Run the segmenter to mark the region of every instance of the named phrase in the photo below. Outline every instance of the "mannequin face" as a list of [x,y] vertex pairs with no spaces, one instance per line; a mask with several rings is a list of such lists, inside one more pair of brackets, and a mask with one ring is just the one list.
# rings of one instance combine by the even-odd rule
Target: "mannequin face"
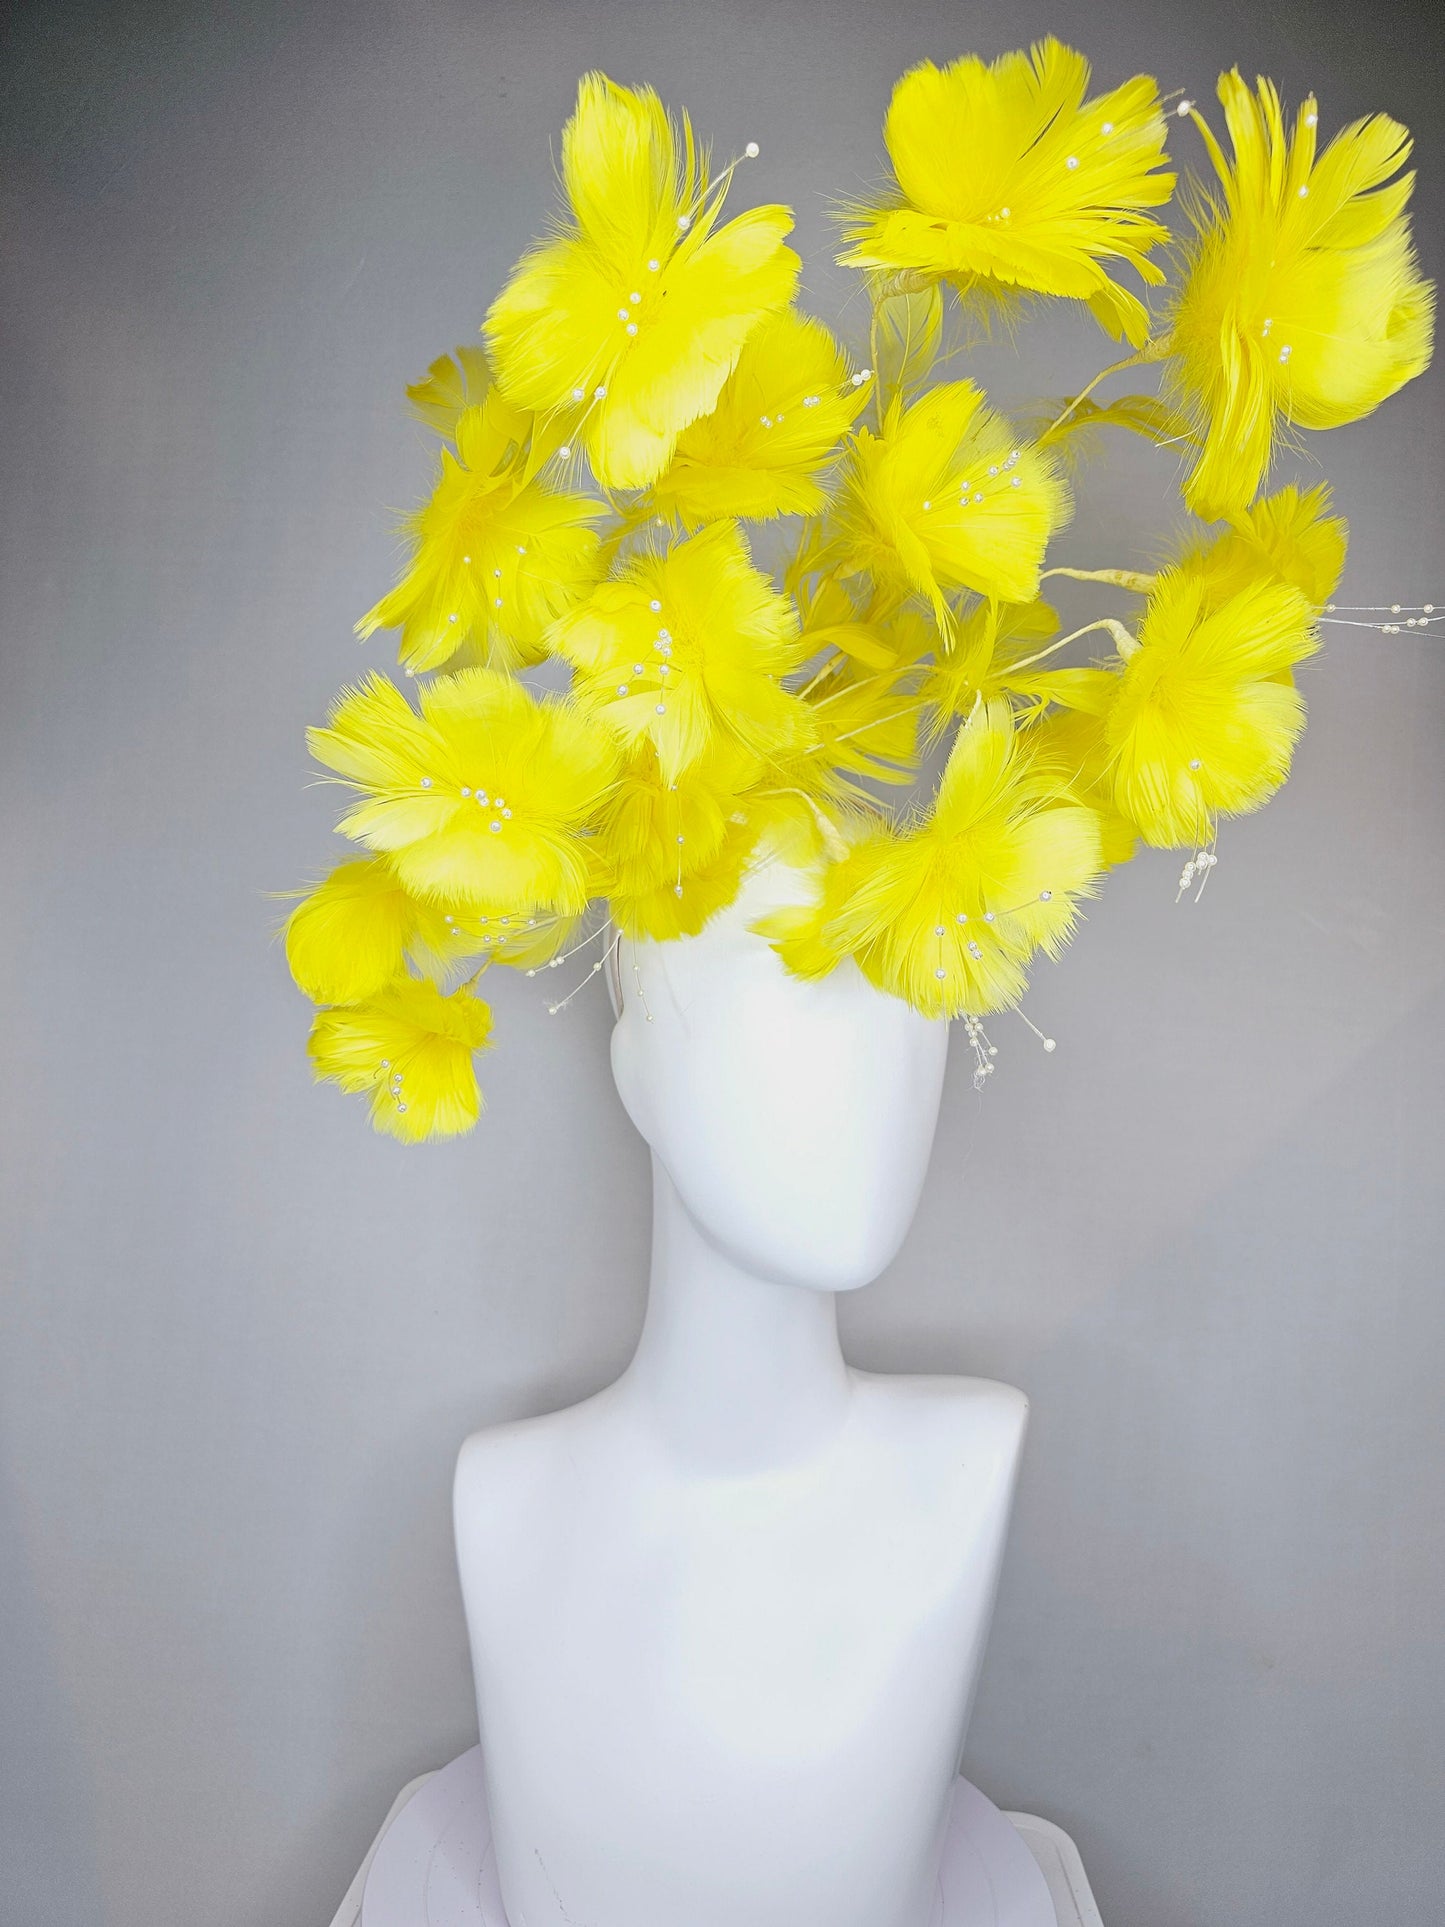
[[612,1038],[613,1073],[628,1113],[662,1162],[695,1223],[730,1259],[759,1276],[825,1290],[855,1289],[876,1277],[898,1251],[917,1207],[933,1142],[947,1053],[947,1027],[872,987],[849,960],[816,984],[793,978],[749,924],[772,907],[805,899],[808,884],[796,873],[772,863],[750,877],[739,900],[692,940],[620,947],[620,1013]]

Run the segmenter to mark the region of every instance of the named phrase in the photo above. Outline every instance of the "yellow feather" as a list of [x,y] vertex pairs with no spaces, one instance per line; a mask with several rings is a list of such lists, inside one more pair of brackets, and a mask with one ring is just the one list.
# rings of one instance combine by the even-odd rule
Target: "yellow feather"
[[1348,531],[1344,520],[1329,515],[1330,491],[1325,483],[1303,491],[1291,485],[1235,514],[1226,533],[1194,545],[1183,558],[1189,566],[1209,579],[1217,596],[1224,597],[1260,578],[1262,571],[1294,586],[1318,609],[1334,595],[1345,563]]
[[458,954],[445,914],[408,896],[387,861],[374,858],[345,862],[291,911],[284,929],[288,964],[299,987],[318,1004],[359,1004],[403,972],[407,955],[415,950],[431,958]]
[[982,704],[958,734],[932,811],[912,830],[881,829],[860,840],[845,860],[829,868],[814,929],[792,933],[779,952],[814,968],[828,950],[853,955],[870,978],[931,1016],[981,1015],[1016,1003],[1024,991],[1029,959],[1038,948],[1057,955],[1073,928],[1080,898],[1091,895],[1104,862],[1098,814],[1061,792],[1056,773],[1017,735],[1007,703]]
[[[485,384],[480,350],[458,350],[465,357],[465,401],[448,426],[456,448],[443,448],[431,498],[405,523],[411,560],[399,584],[356,624],[363,639],[382,627],[402,630],[399,658],[413,673],[438,668],[461,652],[505,669],[541,660],[545,629],[593,585],[600,573],[599,540],[594,524],[604,512],[602,503],[528,478],[527,443],[532,424]],[[443,372],[453,365],[444,357],[421,388],[421,412],[435,420],[444,415],[461,386]]]

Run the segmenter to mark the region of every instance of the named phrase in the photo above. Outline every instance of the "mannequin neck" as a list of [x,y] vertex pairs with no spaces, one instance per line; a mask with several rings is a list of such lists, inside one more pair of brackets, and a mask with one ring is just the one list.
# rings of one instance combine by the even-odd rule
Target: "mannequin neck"
[[835,1435],[847,1414],[852,1385],[838,1340],[835,1293],[774,1281],[750,1271],[719,1250],[690,1216],[661,1162],[653,1156],[653,1243],[648,1307],[639,1345],[622,1383],[649,1423],[681,1455],[726,1473],[756,1470],[805,1458]]

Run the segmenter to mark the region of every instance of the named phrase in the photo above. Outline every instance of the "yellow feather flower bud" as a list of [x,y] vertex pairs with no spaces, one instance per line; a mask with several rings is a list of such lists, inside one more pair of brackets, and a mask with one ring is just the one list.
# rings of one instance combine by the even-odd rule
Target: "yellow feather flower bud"
[[719,742],[676,783],[665,778],[653,743],[645,740],[631,755],[616,786],[599,815],[595,845],[598,894],[607,896],[613,919],[625,935],[658,938],[694,934],[720,904],[713,888],[724,846],[738,846],[721,866],[726,873],[736,853],[738,862],[751,840],[738,836],[745,820],[744,795],[761,773],[758,759],[733,743]]
[[482,1107],[472,1054],[486,1047],[492,1025],[489,1007],[465,989],[446,997],[432,983],[402,977],[359,1006],[321,1010],[313,1022],[307,1050],[316,1076],[352,1093],[371,1092],[370,1117],[375,1130],[407,1142],[463,1133],[473,1126]]
[[1150,284],[1164,279],[1149,251],[1168,238],[1167,229],[1142,211],[1168,202],[1175,176],[1163,171],[1165,128],[1155,82],[1142,76],[1090,101],[1085,99],[1091,69],[1083,56],[1049,37],[1025,53],[1007,53],[989,66],[972,55],[942,69],[926,61],[897,82],[884,126],[896,178],[896,193],[879,204],[849,211],[842,264],[893,274],[905,286],[930,278],[946,278],[966,297],[993,304],[1024,293],[1084,300],[1108,332],[1139,347],[1148,334],[1148,316],[1138,297],[1110,277],[1109,266],[1125,262]]
[[1433,348],[1433,288],[1419,273],[1405,212],[1414,176],[1392,180],[1411,150],[1407,129],[1383,115],[1346,127],[1316,159],[1316,102],[1307,99],[1287,137],[1279,95],[1263,78],[1254,94],[1235,70],[1221,77],[1218,88],[1234,150],[1232,164],[1200,120],[1223,194],[1202,203],[1172,319],[1173,397],[1193,421],[1204,447],[1184,486],[1189,506],[1209,521],[1248,505],[1266,476],[1279,422],[1321,429],[1359,420],[1426,368]]

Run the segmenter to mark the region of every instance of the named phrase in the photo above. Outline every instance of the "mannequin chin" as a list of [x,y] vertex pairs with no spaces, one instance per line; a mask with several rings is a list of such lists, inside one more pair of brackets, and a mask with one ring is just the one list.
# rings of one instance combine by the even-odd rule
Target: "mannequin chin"
[[615,995],[622,1005],[610,1047],[614,1075],[625,1109],[667,1173],[697,1230],[735,1263],[760,1278],[827,1291],[853,1290],[873,1280],[895,1256],[912,1221],[927,1172],[946,1066],[948,1027],[870,985],[850,958],[820,982],[794,978],[751,924],[773,907],[807,900],[812,885],[806,875],[773,860],[751,872],[738,899],[692,939],[622,945]]

